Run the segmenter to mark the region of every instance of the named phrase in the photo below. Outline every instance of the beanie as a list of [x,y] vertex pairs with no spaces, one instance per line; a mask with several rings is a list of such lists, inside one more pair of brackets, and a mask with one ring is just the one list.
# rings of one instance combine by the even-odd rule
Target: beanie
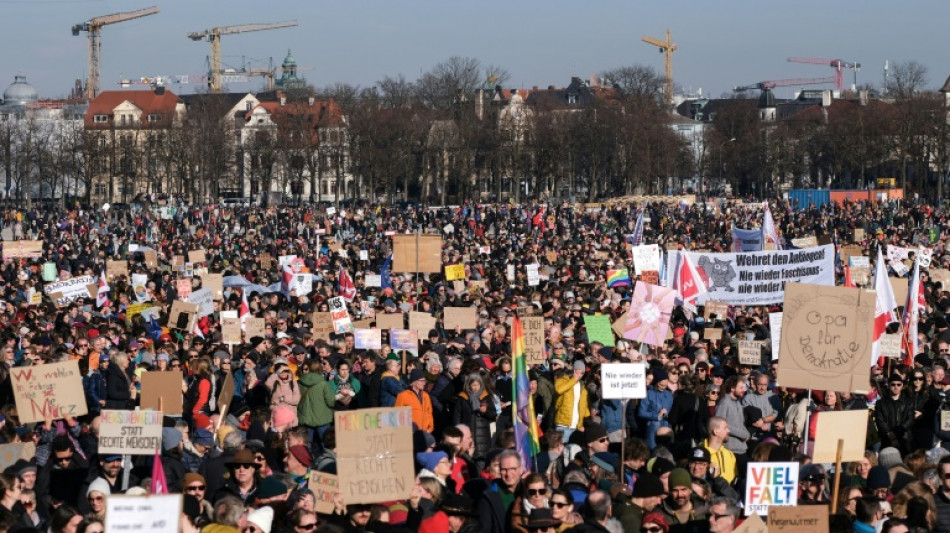
[[312,457],[310,452],[305,446],[301,445],[290,446],[289,450],[290,454],[294,456],[299,463],[309,468],[312,462]]
[[253,523],[255,525],[264,533],[270,533],[274,515],[274,510],[268,506],[263,506],[253,511],[247,515],[247,522]]
[[166,427],[162,429],[162,442],[163,450],[171,450],[177,447],[182,441],[182,434],[178,429],[171,427]]
[[668,480],[668,485],[670,489],[678,487],[691,487],[692,479],[688,471],[682,468],[674,468],[670,474]]
[[89,486],[86,493],[87,498],[92,492],[98,492],[106,496],[110,495],[111,491],[109,483],[101,477],[97,477]]
[[605,426],[595,422],[591,422],[586,424],[585,425],[584,432],[587,444],[590,444],[608,436]]
[[874,491],[873,490],[881,488],[890,488],[891,482],[889,474],[886,468],[882,465],[876,465],[870,469],[867,479],[867,484],[868,490]]
[[297,425],[297,415],[296,410],[288,405],[281,404],[273,408],[272,417],[272,421],[274,428],[280,431],[294,427]]
[[433,472],[435,468],[441,460],[448,459],[448,455],[444,452],[439,451],[437,452],[421,452],[416,454],[416,461],[424,468]]
[[903,461],[899,450],[893,447],[885,447],[879,453],[879,464],[888,470],[895,466],[901,465]]
[[186,473],[183,479],[182,487],[186,487],[193,483],[198,482],[205,486],[206,482],[204,477],[197,473],[190,472]]

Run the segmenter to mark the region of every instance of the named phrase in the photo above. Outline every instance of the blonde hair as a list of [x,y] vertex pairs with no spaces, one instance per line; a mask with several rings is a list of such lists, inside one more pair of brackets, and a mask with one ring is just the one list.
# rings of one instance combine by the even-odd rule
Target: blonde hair
[[129,355],[125,352],[118,351],[120,352],[114,352],[111,356],[111,360],[114,364],[118,366],[123,366],[119,363],[125,363],[123,364],[128,365],[130,361]]
[[891,504],[894,517],[907,518],[907,505],[910,500],[916,497],[921,497],[926,501],[931,512],[927,514],[928,529],[931,531],[935,530],[936,524],[936,508],[933,494],[929,487],[924,483],[920,481],[910,482],[896,494]]

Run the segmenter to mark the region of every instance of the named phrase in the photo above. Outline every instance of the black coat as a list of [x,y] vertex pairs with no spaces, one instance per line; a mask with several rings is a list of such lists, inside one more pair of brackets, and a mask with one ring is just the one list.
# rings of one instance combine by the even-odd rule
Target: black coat
[[903,394],[896,400],[892,399],[888,394],[878,400],[875,406],[874,417],[878,432],[881,439],[881,447],[895,447],[904,455],[911,451],[910,430],[914,420],[912,405]]
[[127,410],[134,408],[130,390],[131,381],[126,373],[116,365],[109,365],[107,381],[108,382],[106,408],[111,409]]
[[674,394],[673,402],[668,419],[674,431],[674,441],[678,443],[699,443],[705,438],[706,428],[710,417],[705,400],[699,397],[691,391],[678,390]]
[[476,460],[485,456],[492,448],[491,423],[496,420],[498,414],[493,399],[482,389],[480,398],[481,404],[487,405],[485,412],[473,409],[466,391],[459,393],[454,416],[454,424],[464,424],[470,427],[475,445],[474,457]]

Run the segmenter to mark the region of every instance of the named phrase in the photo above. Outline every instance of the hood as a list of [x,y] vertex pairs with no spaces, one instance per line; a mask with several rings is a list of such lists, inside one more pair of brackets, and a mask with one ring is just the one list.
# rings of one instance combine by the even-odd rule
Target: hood
[[311,373],[313,372],[302,375],[297,382],[302,386],[307,388],[312,387],[321,383],[325,383],[326,381],[322,375],[318,373]]

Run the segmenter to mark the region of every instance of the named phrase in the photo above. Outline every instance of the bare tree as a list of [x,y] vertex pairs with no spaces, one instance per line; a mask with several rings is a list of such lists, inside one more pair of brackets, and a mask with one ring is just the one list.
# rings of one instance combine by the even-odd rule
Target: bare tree
[[913,60],[893,63],[889,77],[885,82],[884,88],[887,95],[898,100],[910,98],[922,91],[928,82],[928,72],[927,67]]

